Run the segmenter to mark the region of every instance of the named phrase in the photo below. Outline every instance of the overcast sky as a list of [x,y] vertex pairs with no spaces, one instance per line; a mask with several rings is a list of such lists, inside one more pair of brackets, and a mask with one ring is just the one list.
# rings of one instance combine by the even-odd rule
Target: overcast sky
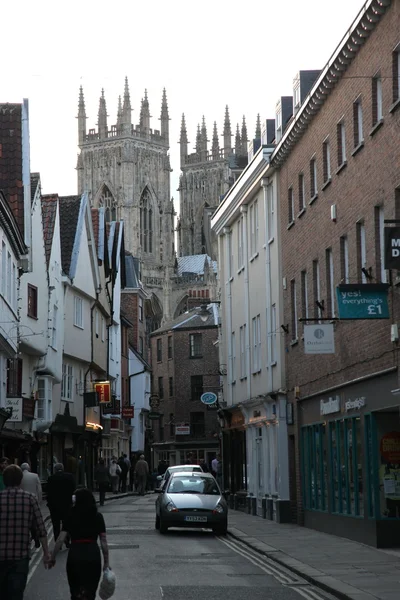
[[225,105],[229,105],[233,130],[245,114],[250,138],[254,135],[256,116],[259,112],[262,119],[273,118],[276,100],[282,95],[292,95],[292,80],[298,69],[322,69],[363,5],[361,0],[262,0],[204,0],[200,3],[183,0],[135,0],[71,0],[61,3],[50,0],[21,0],[2,4],[0,102],[21,102],[26,96],[30,105],[31,171],[40,171],[44,193],[57,192],[61,195],[76,193],[77,111],[79,86],[83,84],[89,128],[97,127],[98,98],[104,86],[110,127],[116,122],[118,94],[123,94],[124,77],[128,76],[133,110],[132,121],[138,123],[141,97],[147,87],[152,117],[151,128],[159,129],[162,88],[166,87],[171,120],[170,131],[172,178],[172,195],[178,200],[176,189],[179,175],[179,136],[181,116],[185,112],[189,140],[194,148],[197,124],[205,114],[210,140],[215,119],[221,135]]

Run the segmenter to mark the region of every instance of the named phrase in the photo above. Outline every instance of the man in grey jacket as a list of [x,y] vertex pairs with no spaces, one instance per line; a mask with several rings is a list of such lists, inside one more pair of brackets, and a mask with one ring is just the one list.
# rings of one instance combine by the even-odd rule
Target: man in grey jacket
[[[32,493],[36,498],[40,506],[42,499],[42,488],[41,483],[39,477],[36,473],[32,473],[29,463],[22,463],[21,468],[23,475],[22,481],[19,487],[24,491]],[[40,541],[36,530],[33,528],[31,532],[33,540],[35,541],[35,547],[38,548],[40,547]]]

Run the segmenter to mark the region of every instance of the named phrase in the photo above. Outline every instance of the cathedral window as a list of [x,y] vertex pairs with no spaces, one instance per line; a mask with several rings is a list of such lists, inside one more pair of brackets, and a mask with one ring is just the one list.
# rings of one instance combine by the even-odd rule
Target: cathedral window
[[99,207],[104,207],[105,211],[105,219],[106,223],[117,220],[117,210],[116,203],[111,193],[108,188],[104,185],[101,195],[99,199]]
[[153,213],[151,207],[151,200],[149,192],[146,188],[142,195],[140,203],[140,244],[143,252],[148,253],[153,253]]

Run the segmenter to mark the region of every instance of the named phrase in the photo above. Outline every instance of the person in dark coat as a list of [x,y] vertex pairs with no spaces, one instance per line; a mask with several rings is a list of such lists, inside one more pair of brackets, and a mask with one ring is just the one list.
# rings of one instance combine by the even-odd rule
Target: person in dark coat
[[158,465],[158,470],[157,468],[158,475],[164,475],[164,474],[168,468],[167,463],[163,458]]
[[109,468],[105,464],[104,458],[100,458],[94,474],[94,478],[98,485],[99,492],[100,498],[100,506],[103,506],[105,501],[106,492],[109,488],[111,478],[110,477]]
[[[47,503],[50,513],[54,535],[54,539],[57,540],[60,533],[61,523],[68,513],[72,505],[72,497],[76,489],[75,480],[72,474],[64,472],[64,468],[62,463],[56,463],[54,468],[55,472],[48,478],[47,487]],[[66,538],[66,546],[69,547],[69,542]]]
[[209,469],[205,460],[206,459],[201,459],[199,464],[203,471],[203,472],[208,473],[209,471]]
[[119,459],[118,463],[121,469],[120,480],[120,490],[122,493],[126,493],[127,478],[129,469],[126,461],[124,455],[121,455],[120,459]]

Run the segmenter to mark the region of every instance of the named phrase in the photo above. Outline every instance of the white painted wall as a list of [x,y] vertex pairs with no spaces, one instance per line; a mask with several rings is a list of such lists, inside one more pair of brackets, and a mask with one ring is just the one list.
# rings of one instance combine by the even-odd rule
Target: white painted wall
[[134,406],[134,419],[131,420],[132,429],[131,440],[131,451],[134,452],[144,449],[144,445],[145,433],[143,409],[149,410],[150,384],[150,373],[146,371],[142,373],[144,369],[144,364],[130,348],[129,353],[129,375],[138,374],[130,379],[131,404]]

